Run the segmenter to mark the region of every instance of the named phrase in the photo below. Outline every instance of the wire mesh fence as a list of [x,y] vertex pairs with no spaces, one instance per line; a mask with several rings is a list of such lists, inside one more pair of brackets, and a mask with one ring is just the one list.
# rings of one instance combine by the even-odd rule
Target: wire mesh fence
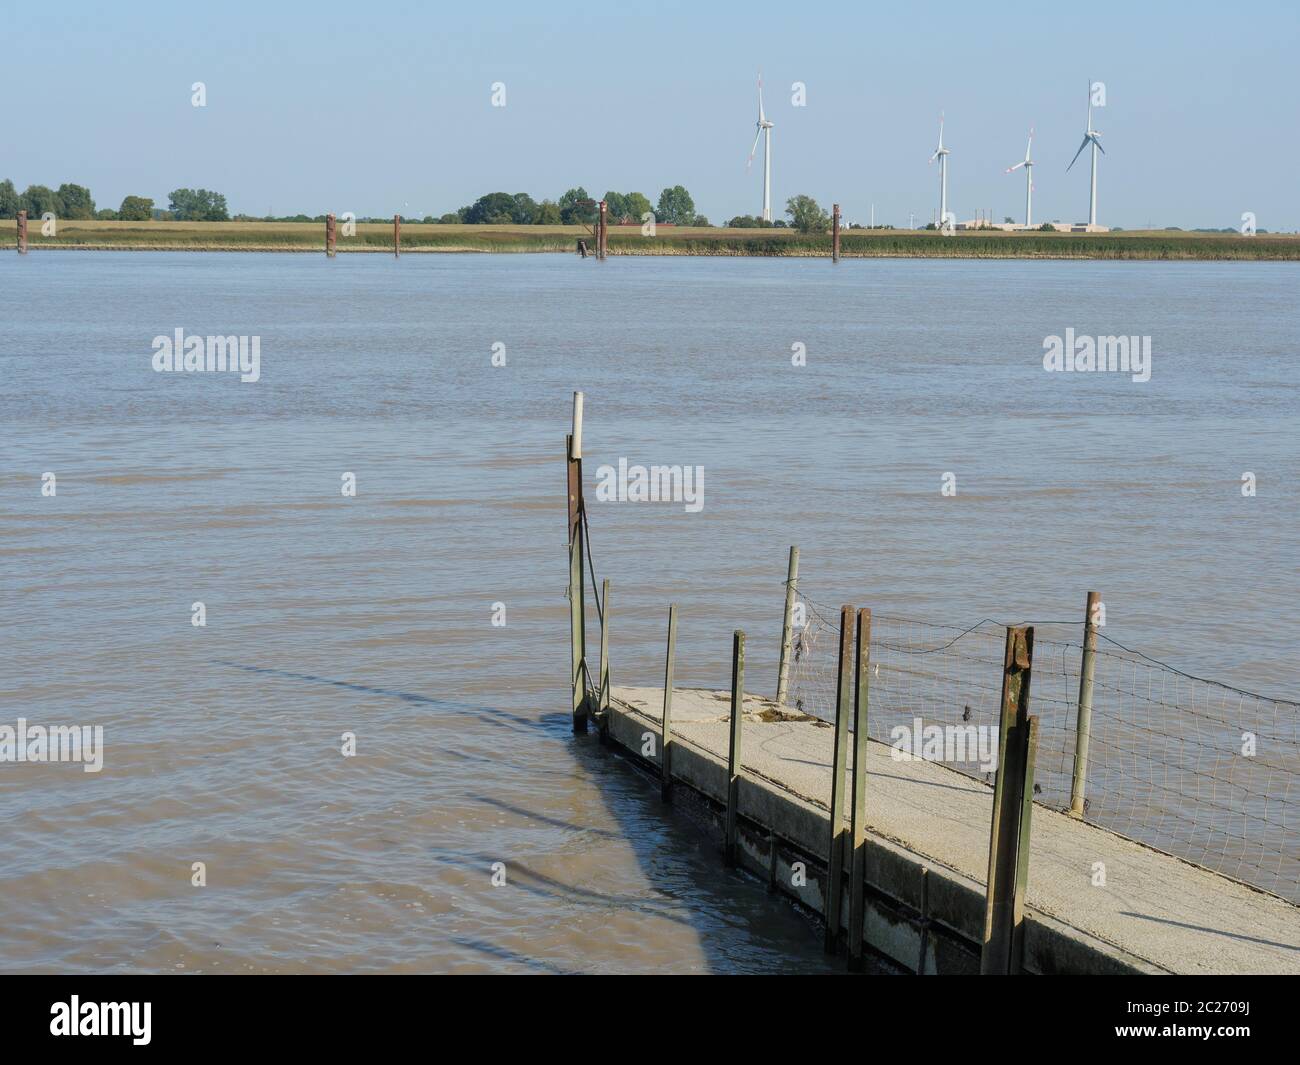
[[[1095,665],[1084,820],[1300,904],[1300,706],[1191,676],[1120,646],[1100,633]],[[989,620],[966,628],[872,612],[869,729],[872,739],[909,747],[926,758],[990,783],[989,738],[995,760],[1006,628]],[[1035,788],[1036,801],[1061,811],[1070,808],[1083,645],[1081,621],[1036,623],[1029,711],[1040,719]],[[789,704],[813,716],[834,721],[839,627],[839,610],[798,594],[792,640]],[[945,735],[957,738],[956,756],[938,740]]]

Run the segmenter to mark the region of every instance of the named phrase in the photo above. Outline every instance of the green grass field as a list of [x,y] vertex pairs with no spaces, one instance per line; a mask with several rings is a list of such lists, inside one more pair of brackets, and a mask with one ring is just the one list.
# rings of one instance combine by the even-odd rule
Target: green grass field
[[[849,230],[841,234],[844,257],[1054,258],[1165,260],[1300,260],[1300,236],[1264,234],[1252,237],[1230,234],[1142,231],[1102,234],[960,232],[949,237],[934,232]],[[56,248],[143,250],[276,251],[324,252],[324,227],[322,223],[274,222],[133,222],[88,220],[58,222],[56,236],[42,236],[39,221],[29,222],[29,244],[32,249]],[[712,228],[659,228],[655,237],[642,237],[639,226],[610,228],[610,255],[829,256],[830,235],[805,235],[794,231]],[[402,252],[573,252],[580,238],[594,245],[590,232],[579,226],[485,226],[402,223]],[[355,236],[338,238],[339,253],[392,251],[392,225],[358,223]],[[0,224],[5,243],[16,242],[16,222],[7,220]]]

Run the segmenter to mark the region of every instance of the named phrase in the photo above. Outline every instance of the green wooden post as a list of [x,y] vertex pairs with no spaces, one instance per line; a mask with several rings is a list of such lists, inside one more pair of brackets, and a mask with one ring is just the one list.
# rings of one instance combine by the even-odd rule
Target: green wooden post
[[1096,613],[1100,600],[1099,592],[1091,591],[1087,595],[1085,611],[1085,624],[1076,725],[1076,747],[1073,770],[1071,794],[1070,815],[1079,818],[1083,816],[1085,799],[1095,667],[1095,656],[1097,641]]
[[728,759],[728,785],[724,850],[725,863],[732,868],[737,864],[737,815],[739,772],[741,761],[741,728],[743,712],[744,682],[744,649],[745,635],[742,630],[735,630],[733,637],[733,657],[730,736]]
[[1019,820],[1019,833],[1017,841],[1017,864],[1013,906],[1013,926],[1010,971],[1013,975],[1023,972],[1024,946],[1023,910],[1028,879],[1030,851],[1030,834],[1033,802],[1034,778],[1038,740],[1038,717],[1028,716],[1026,723],[1027,727],[1024,732],[1024,744],[1023,763],[1025,767],[1021,789]]
[[608,658],[608,630],[610,609],[609,604],[610,581],[605,578],[602,583],[601,604],[601,618],[599,681],[599,690],[597,712],[602,715],[608,710],[610,697]]
[[779,706],[784,705],[787,699],[789,674],[792,645],[792,614],[796,599],[799,553],[797,546],[791,546],[789,552],[788,572],[786,584],[785,607],[782,632],[776,701]]
[[674,680],[676,631],[677,629],[677,604],[670,604],[666,659],[662,722],[661,777],[661,797],[664,802],[671,803],[671,764],[672,758],[671,709]]
[[994,791],[986,895],[986,906],[981,964],[981,974],[1004,974],[1018,970],[1019,959],[1012,956],[1019,939],[1019,917],[1016,907],[1017,891],[1023,900],[1024,882],[1027,878],[1029,819],[1023,815],[1026,803],[1032,804],[1032,779],[1027,779],[1030,745],[1029,704],[1034,628],[1009,626],[1006,637],[1001,702],[998,768]]
[[871,610],[864,608],[858,611],[856,639],[856,669],[854,715],[854,747],[851,812],[850,817],[852,846],[849,931],[849,970],[857,972],[863,969],[863,946],[865,915],[866,817],[866,790],[868,734],[869,672]]
[[853,606],[845,605],[841,609],[837,696],[832,769],[827,885],[824,916],[826,920],[825,949],[827,953],[835,953],[838,946],[842,909],[843,847],[844,843],[843,824],[844,792],[847,756],[848,722],[851,711],[852,673],[852,646],[855,612]]

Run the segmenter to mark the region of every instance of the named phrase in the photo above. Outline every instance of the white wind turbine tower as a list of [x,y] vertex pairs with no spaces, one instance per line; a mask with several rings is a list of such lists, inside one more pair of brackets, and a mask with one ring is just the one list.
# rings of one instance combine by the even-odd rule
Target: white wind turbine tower
[[764,138],[764,173],[762,221],[772,222],[771,201],[771,133],[774,123],[766,119],[762,99],[762,80],[760,72],[758,80],[758,92],[759,112],[756,134],[747,165],[747,173],[752,165],[760,137]]
[[1026,172],[1026,190],[1025,226],[1028,230],[1032,224],[1032,193],[1033,189],[1032,176],[1032,167],[1034,163],[1031,157],[1032,140],[1034,131],[1031,126],[1025,157],[1023,161],[1007,169],[1005,173],[1011,173],[1023,167]]
[[1089,97],[1087,117],[1087,127],[1083,141],[1067,171],[1071,168],[1084,149],[1091,143],[1092,147],[1091,162],[1090,207],[1088,225],[1096,226],[1097,187],[1097,154],[1099,150],[1105,154],[1099,142],[1100,132],[1093,129],[1091,118],[1092,100],[1090,82],[1089,89]]
[[946,159],[950,152],[943,144],[944,117],[941,111],[938,145],[936,150],[928,162],[933,163],[938,159],[940,178],[940,206],[939,227],[943,227],[947,214],[947,184]]

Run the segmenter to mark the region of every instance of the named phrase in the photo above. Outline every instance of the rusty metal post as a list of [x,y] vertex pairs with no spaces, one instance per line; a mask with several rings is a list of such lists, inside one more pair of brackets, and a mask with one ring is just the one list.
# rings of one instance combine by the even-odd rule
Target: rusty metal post
[[832,221],[832,254],[833,262],[838,262],[840,257],[840,221],[841,217],[840,204],[833,204]]
[[28,249],[27,232],[27,226],[28,214],[26,210],[20,210],[17,215],[17,250],[19,254],[27,254]]
[[865,916],[866,810],[866,767],[868,744],[869,669],[871,618],[871,609],[864,608],[858,611],[856,637],[854,715],[854,749],[850,818],[851,846],[848,969],[857,972],[863,969],[863,947]]
[[393,246],[395,257],[400,257],[401,217],[400,214],[394,214]]
[[325,235],[326,253],[327,257],[335,257],[336,251],[336,222],[335,215],[331,213],[326,215],[325,226]]
[[671,802],[671,765],[672,757],[671,710],[675,664],[675,649],[677,625],[677,604],[670,604],[665,673],[661,744],[661,799],[665,802]]
[[733,635],[733,658],[730,732],[728,758],[728,785],[725,828],[724,857],[727,866],[734,867],[737,863],[737,829],[739,772],[741,763],[741,730],[743,714],[744,680],[744,656],[745,632],[736,629]]
[[1086,797],[1086,778],[1090,739],[1090,729],[1095,671],[1095,656],[1097,641],[1096,613],[1100,600],[1099,592],[1091,591],[1086,595],[1085,622],[1076,728],[1076,748],[1074,760],[1069,814],[1079,819],[1083,816]]
[[609,603],[610,582],[607,578],[602,581],[600,608],[600,641],[599,688],[597,704],[597,714],[604,715],[608,709],[610,697],[608,651],[608,632],[610,608]]
[[1032,627],[1008,627],[1006,637],[1001,702],[998,768],[994,791],[990,839],[981,974],[1006,974],[1020,972],[1022,957],[1023,900],[1028,877],[1029,827],[1032,800],[1036,729],[1028,715],[1034,631]]
[[607,238],[608,216],[608,206],[606,200],[601,200],[598,205],[599,209],[598,223],[599,227],[597,240],[598,250],[598,260],[603,261],[607,258],[608,243]]
[[790,550],[786,585],[785,608],[782,631],[782,640],[779,659],[778,682],[776,694],[776,701],[779,706],[785,704],[788,693],[788,683],[792,646],[792,614],[795,605],[799,555],[798,546],[791,545]]
[[829,830],[827,886],[824,915],[826,920],[825,949],[827,953],[835,953],[838,946],[842,912],[842,882],[844,855],[843,819],[849,718],[851,712],[853,639],[855,612],[853,606],[843,605],[841,611],[837,693],[833,751]]

